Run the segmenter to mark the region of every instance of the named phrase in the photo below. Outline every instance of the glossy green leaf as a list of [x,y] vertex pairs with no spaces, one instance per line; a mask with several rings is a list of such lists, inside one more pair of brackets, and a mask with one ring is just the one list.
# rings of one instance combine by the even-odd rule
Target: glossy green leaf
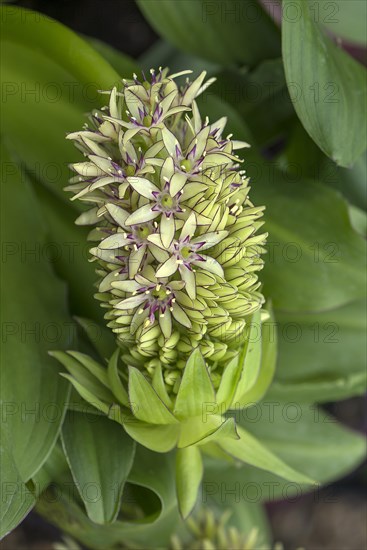
[[[125,545],[140,548],[163,548],[168,547],[172,531],[177,529],[181,524],[175,491],[175,470],[173,454],[156,454],[138,445],[133,466],[128,478],[129,494],[122,498],[123,508],[129,514],[127,519],[123,519],[123,514],[112,524],[107,527],[93,523],[86,515],[77,503],[66,494],[63,485],[57,487],[57,498],[42,498],[36,509],[47,519],[87,547],[102,550],[107,548]],[[154,501],[152,506],[149,501]]]
[[157,40],[139,59],[139,63],[144,71],[149,71],[152,67],[156,67],[157,61],[164,67],[169,67],[171,73],[179,72],[183,70],[187,70],[188,66],[196,74],[200,74],[203,70],[207,70],[208,76],[214,76],[214,74],[220,70],[220,65],[206,60],[199,56],[187,54],[181,51],[171,44],[163,40]]
[[315,481],[303,474],[295,470],[290,466],[274,454],[255,437],[246,431],[241,426],[237,426],[237,430],[240,437],[238,440],[226,439],[225,443],[219,443],[220,447],[227,453],[236,459],[261,469],[275,473],[283,478],[293,482],[312,485]]
[[270,304],[268,303],[266,307],[270,314],[270,319],[263,322],[261,327],[262,337],[261,366],[259,374],[255,385],[247,392],[243,395],[239,402],[234,403],[235,407],[243,407],[251,405],[257,402],[264,397],[273,379],[276,368],[278,344],[277,337],[277,327],[275,321],[273,312]]
[[[98,301],[93,298],[96,282],[98,278],[95,271],[96,267],[94,263],[89,262],[90,257],[89,250],[93,244],[87,238],[89,230],[84,227],[75,225],[76,213],[71,204],[63,204],[51,189],[45,187],[39,179],[31,178],[32,183],[38,199],[43,216],[48,227],[47,238],[47,249],[54,268],[58,276],[67,282],[69,291],[69,308],[72,314],[84,316],[95,321],[89,328],[94,337],[100,339],[105,338],[103,329],[97,323],[104,323],[103,316],[104,312]],[[64,192],[65,198],[69,196]],[[64,180],[65,185],[68,180]]]
[[246,393],[253,388],[259,375],[262,358],[262,342],[261,313],[259,311],[254,314],[252,318],[247,341],[245,344],[244,349],[240,354],[239,361],[242,365],[242,373],[237,385],[235,394],[233,400],[234,404],[240,402],[245,394]]
[[[286,137],[289,126],[294,120],[298,120],[287,88],[282,59],[280,58],[266,60],[260,63],[250,71],[246,68],[236,69],[225,69],[215,74],[217,80],[206,92],[204,96],[217,95],[221,100],[229,103],[237,110],[250,129],[257,144],[262,147],[272,143],[282,137]],[[226,112],[223,106],[221,111]],[[205,97],[204,98],[204,110],[205,108]],[[254,145],[253,139],[250,144]]]
[[[323,483],[327,483],[345,475],[354,469],[364,458],[366,449],[365,438],[341,425],[324,411],[311,404],[301,405],[294,400],[284,401],[267,399],[252,408],[237,412],[236,417],[237,421],[260,440],[266,446],[292,467]],[[246,494],[247,488],[256,487],[258,500],[271,500],[281,498],[289,498],[295,494],[299,496],[310,490],[310,487],[302,487],[297,483],[286,482],[276,475],[260,471],[253,467],[245,466],[240,469],[224,464],[218,471],[218,465],[209,460],[205,469],[204,490],[206,481],[216,483],[219,475],[226,488],[239,481],[237,494]],[[228,504],[236,497],[236,493],[231,495],[227,494]]]
[[215,403],[215,392],[203,357],[197,348],[191,354],[186,364],[175,403],[174,413],[179,418],[185,418],[202,415],[203,410],[203,405]]
[[120,504],[123,488],[132,467],[135,449],[135,442],[129,437],[121,426],[103,417],[72,412],[68,412],[62,430],[62,439],[65,453],[71,469],[75,483],[86,508],[89,518],[96,523],[109,523],[115,520],[120,508]]
[[[97,90],[111,88],[119,79],[119,75],[97,51],[75,33],[57,22],[43,15],[14,7],[1,7],[1,42],[2,68],[1,77],[4,100],[7,106],[2,118],[2,131],[11,140],[12,146],[26,166],[28,170],[36,174],[41,181],[59,195],[64,201],[68,200],[63,188],[67,183],[69,175],[68,163],[77,161],[80,155],[70,142],[65,141],[65,134],[82,127],[86,120],[85,114],[106,101],[105,96],[98,94]],[[131,64],[129,60],[126,64],[126,73],[130,72]],[[123,68],[122,60],[119,68]]]
[[113,332],[106,327],[92,320],[81,317],[75,317],[75,319],[86,335],[101,359],[107,359],[114,353],[116,346],[115,338]]
[[144,422],[155,424],[176,424],[178,422],[166,406],[141,372],[137,368],[129,367],[129,397],[132,409],[135,417]]
[[[275,168],[258,160],[254,165],[252,197],[256,204],[266,204],[265,227],[269,234],[267,247],[268,251],[264,270],[261,275],[264,285],[264,291],[272,300],[275,309],[312,311],[335,308],[365,295],[365,242],[352,228],[346,203],[336,192],[314,181],[300,181],[296,184]],[[250,166],[247,173],[253,172]]]
[[87,41],[92,45],[93,49],[97,51],[111,66],[121,78],[131,78],[134,72],[139,73],[139,66],[136,61],[124,53],[112,47],[108,44],[98,39],[90,37],[86,37]]
[[44,252],[46,235],[37,201],[29,185],[4,147],[2,145],[1,218],[3,245],[3,259],[1,273],[1,291],[3,335],[2,350],[1,396],[4,412],[3,418],[9,434],[15,464],[23,481],[29,480],[43,464],[55,443],[63,419],[68,397],[68,384],[58,375],[57,364],[47,353],[52,348],[64,348],[71,345],[75,334],[73,322],[67,314],[65,287],[55,276]]
[[359,395],[363,396],[365,394],[367,385],[367,372],[359,372],[350,374],[340,375],[302,380],[295,382],[282,382],[274,381],[267,394],[268,398],[278,401],[291,400],[301,403],[309,403],[313,401],[320,403],[327,403],[332,401],[343,400]]
[[33,507],[36,501],[35,497],[22,480],[10,451],[9,447],[9,443],[2,427],[1,433],[0,452],[0,467],[2,478],[2,493],[0,503],[0,540],[11,531],[20,523]]
[[365,367],[367,359],[366,344],[367,325],[366,306],[364,302],[353,302],[337,309],[318,312],[303,313],[277,312],[276,317],[279,339],[279,360],[276,375],[276,380],[285,382],[310,381],[314,378],[321,380],[331,376],[336,377],[365,371]]
[[344,399],[356,394],[364,394],[367,376],[365,367],[366,363],[366,307],[364,302],[354,302],[337,309],[321,312],[299,313],[277,312],[277,322],[279,338],[279,357],[275,380],[267,396],[279,400],[293,399],[299,402],[321,402]]
[[75,79],[85,83],[92,82],[100,88],[109,87],[119,80],[119,76],[105,60],[85,41],[72,31],[60,23],[48,17],[33,11],[10,7],[0,7],[1,12],[2,40],[16,42],[37,52],[44,52],[59,65],[73,74]]
[[198,497],[198,493],[203,473],[203,465],[200,451],[196,446],[192,446],[181,449],[178,449],[176,455],[176,486],[179,508],[183,518],[187,518],[194,507]]
[[[284,65],[287,81],[297,114],[308,133],[323,151],[339,165],[348,167],[360,156],[367,146],[367,137],[366,98],[367,86],[366,69],[352,58],[325,35],[312,16],[309,3],[302,0],[284,0],[283,9],[282,43]],[[297,15],[290,16],[292,9]]]
[[346,199],[353,204],[363,209],[367,209],[367,151],[356,160],[352,167],[344,168],[337,165],[321,151],[305,130],[298,119],[292,128],[288,144],[282,156],[281,162],[288,172],[292,173],[295,182],[301,176],[318,180],[328,186],[341,192]]
[[[225,3],[218,0],[212,2],[183,0],[174,3],[169,0],[138,0],[138,4],[145,16],[159,34],[179,48],[187,52],[224,65],[238,63],[253,65],[264,59],[278,56],[280,52],[280,42],[279,31],[271,19],[258,2],[249,2],[245,1],[237,2],[231,0]],[[262,39],[258,40],[260,34]]]
[[331,3],[327,0],[317,0],[311,6],[313,19],[326,27],[335,35],[339,38],[344,38],[353,43],[357,43],[361,45],[367,45],[367,6],[365,2],[358,0],[334,0]]
[[[266,205],[265,218],[265,230],[269,232],[265,267],[260,276],[264,284],[264,291],[267,297],[271,298],[274,308],[292,311],[318,311],[337,307],[364,296],[366,287],[365,266],[366,242],[352,229],[347,205],[340,195],[331,189],[317,182],[303,178],[303,174],[293,177],[280,170],[275,164],[260,157],[256,147],[251,147],[244,155],[247,174],[251,179],[251,197],[256,205]],[[208,115],[212,121],[222,116],[224,109],[228,119],[227,131],[234,133],[237,138],[252,142],[251,133],[234,108],[214,96],[209,96],[201,102],[202,112]]]

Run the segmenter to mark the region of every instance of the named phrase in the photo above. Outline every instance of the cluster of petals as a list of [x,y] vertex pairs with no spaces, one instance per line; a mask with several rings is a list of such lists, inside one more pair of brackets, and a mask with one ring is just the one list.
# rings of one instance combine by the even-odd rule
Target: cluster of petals
[[213,123],[201,117],[196,99],[211,83],[204,71],[191,83],[187,77],[184,85],[178,86],[176,80],[191,71],[168,76],[168,70],[151,71],[148,78],[123,80],[121,87],[103,93],[109,96],[108,106],[92,113],[83,130],[68,135],[84,155],[85,161],[70,165],[75,174],[67,188],[78,199],[90,206],[78,217],[77,224],[94,226],[89,236],[96,244],[91,250],[92,258],[98,263],[99,287],[97,296],[106,310],[107,323],[117,335],[127,363],[145,369],[152,376],[158,363],[163,367],[165,382],[173,388],[179,383],[180,372],[193,348],[199,346],[208,363],[214,383],[224,363],[236,354],[250,317],[264,303],[257,274],[264,264],[261,258],[266,235],[256,233],[262,224],[263,207],[256,207],[250,202],[248,179],[236,151],[249,145],[222,135],[226,122],[225,117]]

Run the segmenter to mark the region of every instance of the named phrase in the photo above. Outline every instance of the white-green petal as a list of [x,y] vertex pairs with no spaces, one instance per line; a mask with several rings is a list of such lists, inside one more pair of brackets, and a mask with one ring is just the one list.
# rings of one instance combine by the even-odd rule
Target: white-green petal
[[135,276],[141,267],[144,257],[146,251],[146,247],[147,246],[143,245],[138,248],[137,249],[130,252],[128,265],[129,273],[129,277],[132,278]]
[[153,199],[153,192],[160,192],[160,190],[149,180],[145,178],[132,176],[127,178],[127,180],[131,187],[141,195],[149,199]]
[[208,256],[200,255],[204,259],[200,261],[193,261],[192,263],[198,267],[199,267],[221,277],[222,278],[224,278],[224,272],[222,267],[215,259]]
[[125,99],[127,107],[133,117],[140,121],[139,107],[142,112],[144,109],[144,104],[141,100],[136,93],[137,89],[133,85],[125,90]]
[[182,102],[183,105],[190,106],[192,102],[197,96],[201,87],[206,76],[206,71],[203,71],[199,76],[189,87],[186,91],[183,97]]
[[160,215],[160,211],[153,211],[151,206],[152,205],[148,204],[143,206],[129,216],[126,221],[126,225],[133,225],[143,223],[145,223],[154,219]]
[[105,175],[103,171],[97,167],[94,163],[90,162],[86,161],[88,162],[75,163],[71,165],[71,168],[79,174],[86,177],[92,177],[103,176]]
[[168,217],[163,213],[161,217],[160,228],[161,239],[165,248],[170,248],[175,234],[175,221],[173,216]]
[[158,269],[156,274],[157,278],[163,278],[168,277],[172,275],[176,272],[178,268],[178,264],[177,260],[175,256],[172,256]]
[[185,289],[190,298],[193,300],[196,298],[196,280],[195,273],[191,270],[183,265],[182,264],[179,268],[179,269],[182,279],[185,283]]
[[113,219],[119,226],[124,227],[126,222],[126,220],[129,216],[129,213],[127,211],[113,203],[109,203],[105,205],[105,206],[108,212]]
[[174,158],[177,158],[176,151],[176,146],[178,147],[181,152],[181,147],[175,135],[169,130],[165,127],[162,130],[162,135],[164,143],[165,146],[170,156]]
[[123,300],[116,305],[115,308],[119,309],[128,310],[137,308],[140,305],[145,301],[146,301],[146,297],[143,293],[143,295],[139,295],[130,297],[124,300]]
[[162,166],[160,175],[161,177],[162,183],[162,187],[166,181],[166,180],[170,180],[175,171],[175,167],[173,158],[171,157],[167,157]]
[[194,212],[192,211],[189,216],[188,218],[185,222],[181,232],[180,239],[183,240],[187,238],[188,236],[191,240],[192,237],[195,233],[197,225],[196,220],[196,216]]
[[179,173],[175,173],[172,177],[170,181],[170,194],[173,198],[174,197],[182,190],[187,180],[187,175]]
[[124,233],[119,232],[109,236],[100,242],[102,243],[99,244],[99,248],[103,250],[120,248],[125,246],[130,242],[125,233]]
[[137,291],[141,288],[141,286],[137,281],[133,280],[125,280],[123,281],[115,281],[112,283],[112,287],[127,293],[133,293]]

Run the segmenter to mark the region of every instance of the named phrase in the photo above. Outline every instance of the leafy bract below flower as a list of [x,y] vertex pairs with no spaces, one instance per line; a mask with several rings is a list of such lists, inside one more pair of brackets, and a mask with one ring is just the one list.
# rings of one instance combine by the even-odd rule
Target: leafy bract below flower
[[76,174],[67,190],[74,192],[74,197],[93,206],[78,218],[77,223],[96,225],[90,236],[97,244],[90,252],[99,265],[98,273],[100,277],[98,298],[107,309],[106,318],[124,352],[124,360],[152,377],[158,364],[162,366],[164,382],[170,393],[177,393],[185,363],[192,350],[198,347],[207,361],[214,385],[218,385],[224,366],[237,354],[251,316],[260,309],[263,302],[257,275],[263,264],[261,256],[266,235],[256,233],[261,226],[262,207],[254,207],[248,197],[249,185],[236,150],[247,147],[246,143],[232,140],[222,135],[226,122],[225,117],[213,123],[202,119],[195,99],[212,81],[204,83],[205,71],[193,82],[188,81],[181,87],[176,86],[176,78],[191,71],[169,76],[167,69],[156,72],[151,70],[150,79],[123,80],[121,90],[114,89],[105,93],[109,96],[109,106],[93,113],[84,130],[69,135],[86,157],[86,161],[71,165]]

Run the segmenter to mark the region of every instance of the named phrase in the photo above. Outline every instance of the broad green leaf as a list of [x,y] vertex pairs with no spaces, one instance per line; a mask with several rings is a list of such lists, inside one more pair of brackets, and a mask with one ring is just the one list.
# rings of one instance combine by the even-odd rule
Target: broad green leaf
[[[324,411],[311,404],[301,405],[295,400],[280,401],[267,399],[249,409],[237,412],[236,420],[272,451],[292,467],[303,472],[322,483],[327,483],[344,476],[355,468],[364,459],[366,448],[364,437],[344,427]],[[238,483],[238,491],[227,495],[228,503],[239,494],[246,494],[247,488],[255,487],[260,500],[271,500],[281,498],[289,498],[295,494],[299,496],[310,490],[310,487],[302,487],[297,483],[286,482],[277,476],[246,466],[239,469],[224,464],[220,467],[210,460],[205,468],[204,491],[206,482],[217,482],[219,475],[225,487],[232,487],[233,483]]]
[[[292,183],[286,175],[270,165],[258,162],[254,166],[252,198],[256,204],[266,204],[265,228],[269,233],[264,270],[261,275],[264,285],[264,293],[271,298],[275,309],[313,311],[334,308],[365,296],[365,257],[366,243],[354,230],[351,225],[347,205],[338,193],[316,182],[309,180]],[[250,166],[247,173],[251,175],[252,170]]]
[[22,480],[27,482],[42,465],[54,446],[62,422],[68,399],[68,384],[58,375],[57,364],[47,353],[49,349],[70,347],[75,334],[74,325],[67,313],[65,287],[55,276],[45,254],[46,234],[38,204],[28,183],[22,175],[3,145],[1,149],[2,167],[1,196],[1,226],[3,242],[3,258],[1,274],[1,292],[3,337],[1,353],[1,395],[4,413],[3,419],[9,434],[13,458]]
[[[215,74],[217,80],[205,93],[203,105],[205,111],[205,98],[215,93],[221,100],[230,103],[239,113],[250,129],[257,144],[262,147],[272,143],[279,138],[287,136],[288,127],[294,120],[298,120],[287,88],[282,59],[280,58],[266,60],[260,63],[251,71],[246,68],[236,69],[226,69]],[[226,112],[222,105],[222,112]],[[251,141],[252,146],[255,141]]]
[[[80,154],[65,138],[66,133],[80,129],[85,122],[85,113],[100,105],[105,104],[106,96],[98,94],[97,90],[111,88],[119,79],[119,75],[98,52],[76,34],[59,23],[38,13],[13,7],[1,7],[1,39],[2,69],[1,74],[3,97],[7,107],[4,111],[2,119],[2,132],[11,140],[12,146],[28,169],[62,198],[66,202],[68,197],[62,189],[66,185],[69,175],[68,164],[80,158]],[[126,72],[130,72],[131,62],[126,63]],[[124,66],[121,59],[121,71]]]
[[274,454],[255,437],[246,431],[241,426],[237,426],[237,430],[240,437],[238,440],[226,439],[226,441],[219,443],[220,447],[227,453],[236,459],[256,467],[276,474],[290,481],[303,484],[315,484],[315,482],[307,476],[295,470],[284,462]]
[[115,520],[120,508],[120,504],[123,488],[132,467],[135,449],[135,442],[128,436],[120,425],[103,417],[72,412],[68,412],[62,430],[62,440],[64,449],[74,480],[87,511],[88,517],[95,523],[110,523]]
[[96,351],[102,359],[106,359],[112,355],[116,347],[115,337],[112,331],[104,326],[90,319],[79,317],[75,317],[75,319],[86,335]]
[[[37,511],[47,518],[48,522],[56,525],[88,548],[103,550],[124,545],[140,548],[165,548],[169,546],[171,534],[175,530],[183,528],[177,507],[177,500],[175,492],[175,470],[173,453],[167,454],[160,454],[146,450],[138,445],[133,466],[128,478],[128,492],[122,499],[123,506],[121,516],[112,524],[107,527],[95,524],[86,515],[78,504],[65,493],[65,485],[57,486],[57,498],[42,498],[37,506]],[[127,519],[122,520],[124,510],[128,511]]]
[[367,323],[366,306],[364,302],[354,302],[336,309],[319,312],[304,313],[300,312],[277,312],[276,319],[278,328],[279,358],[276,374],[276,381],[283,382],[311,381],[315,379],[321,382],[323,378],[345,376],[351,374],[364,372],[367,359],[366,345]]
[[215,403],[215,392],[203,357],[197,348],[191,354],[186,364],[175,403],[174,414],[180,418],[184,418],[198,416],[203,413],[203,405]]
[[242,352],[240,353],[239,361],[242,365],[242,372],[235,392],[233,401],[235,404],[241,401],[244,395],[253,388],[259,375],[262,358],[262,340],[261,313],[259,311],[254,314],[252,318],[247,341]]
[[59,66],[63,67],[71,73],[75,79],[85,83],[94,83],[99,89],[111,86],[119,79],[119,75],[114,70],[89,44],[72,31],[60,23],[34,11],[11,7],[0,7],[1,13],[1,20],[2,40],[16,42],[37,52],[47,52],[48,57],[54,60]]
[[33,178],[31,180],[38,199],[43,216],[48,226],[47,241],[47,249],[54,268],[58,276],[67,282],[69,291],[69,308],[72,314],[84,316],[95,321],[89,329],[95,338],[101,339],[105,338],[103,329],[97,323],[104,323],[103,316],[103,311],[98,300],[94,299],[95,285],[98,278],[95,264],[88,261],[90,257],[89,250],[92,244],[87,238],[89,230],[83,227],[75,225],[76,213],[71,204],[63,204],[51,189],[44,187],[41,181]]
[[144,422],[155,424],[177,424],[178,422],[160,398],[151,385],[140,371],[133,367],[129,367],[129,397],[132,409],[135,417]]
[[[272,299],[274,308],[292,311],[317,311],[334,308],[340,306],[365,295],[365,257],[366,243],[352,228],[346,203],[339,194],[317,182],[303,178],[302,174],[294,177],[280,170],[276,165],[261,158],[255,147],[246,150],[244,166],[251,181],[251,199],[258,205],[265,205],[265,230],[269,232],[265,268],[260,274],[266,296]],[[209,95],[207,101],[201,104],[203,114],[207,114],[211,120],[216,120],[225,112],[228,117],[227,131],[232,132],[236,138],[252,142],[250,132],[234,108],[214,96]]]
[[200,451],[196,446],[192,446],[181,449],[178,449],[176,455],[176,486],[179,509],[184,519],[188,517],[194,507],[198,497],[198,493],[203,473],[203,465]]
[[293,180],[297,181],[300,176],[318,180],[328,186],[341,192],[348,201],[361,208],[367,209],[367,151],[356,160],[352,167],[344,168],[337,165],[321,151],[305,130],[298,119],[291,130],[288,144],[281,157],[281,162],[285,169],[293,175]]
[[105,60],[106,60],[121,78],[131,78],[134,72],[139,74],[139,66],[136,61],[124,53],[112,47],[108,44],[98,39],[90,37],[86,37],[86,39],[101,56]]
[[291,400],[301,403],[309,403],[313,401],[320,403],[327,403],[331,401],[344,400],[359,395],[363,396],[365,394],[367,385],[367,372],[355,373],[325,377],[307,379],[294,382],[273,382],[267,394],[267,398],[278,401]]
[[359,208],[353,205],[349,205],[349,212],[351,223],[353,227],[356,231],[359,234],[363,237],[367,238],[367,213]]
[[340,308],[321,312],[301,313],[277,312],[277,321],[279,340],[279,357],[275,380],[268,393],[268,398],[276,400],[295,400],[299,402],[325,402],[333,400],[345,399],[354,395],[364,393],[366,385],[366,307],[364,302],[354,302]]
[[24,482],[21,477],[18,470],[10,450],[9,442],[4,432],[4,427],[1,431],[0,454],[0,468],[2,479],[2,487],[0,503],[0,540],[11,531],[20,523],[33,507],[36,501],[33,494]]
[[353,43],[367,46],[367,4],[359,0],[334,0],[330,2],[327,0],[317,0],[311,3],[311,13],[313,20],[318,22],[326,27],[335,35],[339,38],[344,38]]
[[[348,167],[360,156],[367,146],[366,98],[367,86],[366,69],[354,60],[329,38],[325,34],[314,20],[310,12],[310,3],[302,0],[284,0],[283,5],[282,46],[286,78],[296,111],[307,132],[323,151],[339,165]],[[292,16],[291,12],[297,14]]]
[[170,68],[170,73],[176,73],[189,68],[196,74],[200,74],[203,70],[207,70],[208,76],[214,76],[214,74],[220,70],[220,65],[205,60],[201,57],[187,54],[179,50],[179,49],[163,40],[157,40],[139,59],[139,63],[144,71],[148,71],[152,68],[156,67],[158,59],[161,66]]
[[[138,4],[144,15],[159,34],[179,48],[187,52],[224,65],[239,63],[253,65],[264,59],[278,56],[280,52],[280,43],[279,32],[272,20],[257,1],[249,2],[245,1],[239,2],[230,0],[224,3],[218,0],[212,2],[183,0],[174,3],[169,0],[138,0]],[[257,39],[261,34],[262,40]]]

